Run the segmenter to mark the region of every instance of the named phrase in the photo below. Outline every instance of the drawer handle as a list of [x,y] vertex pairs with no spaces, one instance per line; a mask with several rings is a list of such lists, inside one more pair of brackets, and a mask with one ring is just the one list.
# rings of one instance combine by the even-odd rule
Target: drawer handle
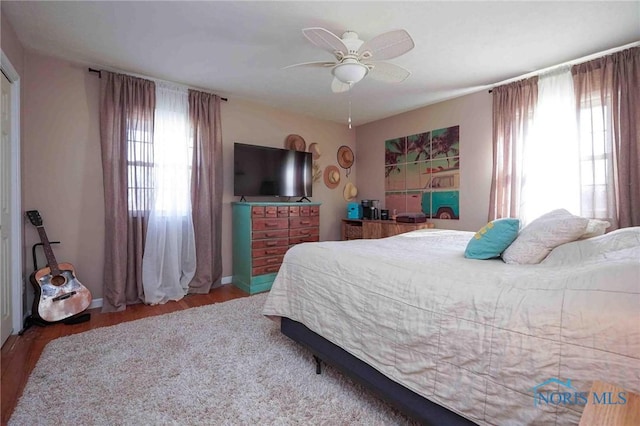
[[277,227],[278,225],[278,223],[267,222],[266,224],[265,222],[265,227]]
[[277,258],[273,258],[271,259],[267,259],[266,262],[268,264],[278,263],[279,261],[279,259]]
[[301,232],[300,235],[307,236],[309,236],[311,234],[310,231],[305,231],[307,232]]
[[272,247],[277,245],[277,241],[268,241],[266,244],[267,247]]
[[300,221],[300,224],[303,225],[310,225],[311,222],[309,221]]
[[264,235],[268,238],[276,237],[278,235],[274,233],[267,233]]
[[265,250],[265,254],[277,254],[278,252],[278,250]]
[[279,269],[279,265],[277,266],[272,266],[268,268],[266,268],[266,271],[269,272],[277,272]]

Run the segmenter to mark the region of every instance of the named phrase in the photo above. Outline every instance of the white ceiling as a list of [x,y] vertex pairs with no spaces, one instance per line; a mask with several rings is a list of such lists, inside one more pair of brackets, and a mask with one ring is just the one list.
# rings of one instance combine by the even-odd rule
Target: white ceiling
[[[242,98],[332,121],[346,122],[350,95],[354,124],[362,124],[464,94],[482,90],[498,82],[640,40],[640,2],[434,2],[323,2],[249,2],[239,1],[217,2],[154,1],[132,2],[39,2],[2,0],[1,6],[24,46],[37,51],[89,65],[172,81],[211,91],[231,99]],[[330,91],[331,69],[296,68],[283,70],[285,66],[299,62],[333,60],[332,55],[314,46],[305,39],[300,29],[314,26],[323,27],[339,35],[346,30],[356,31],[364,41],[392,29],[405,28],[415,40],[416,48],[404,55],[389,61],[413,71],[404,83],[390,84],[366,78],[355,86],[351,93],[335,94]]]

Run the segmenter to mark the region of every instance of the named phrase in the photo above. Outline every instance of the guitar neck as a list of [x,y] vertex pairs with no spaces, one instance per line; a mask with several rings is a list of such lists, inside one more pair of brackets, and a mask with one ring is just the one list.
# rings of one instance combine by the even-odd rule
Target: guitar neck
[[43,247],[48,266],[51,270],[51,275],[59,275],[60,273],[59,267],[57,261],[55,257],[49,241],[45,230],[43,226],[37,226],[37,228]]

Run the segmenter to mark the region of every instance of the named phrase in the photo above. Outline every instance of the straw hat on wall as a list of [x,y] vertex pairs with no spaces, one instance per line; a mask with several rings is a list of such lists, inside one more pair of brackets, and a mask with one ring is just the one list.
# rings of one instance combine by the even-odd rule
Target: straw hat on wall
[[344,200],[349,202],[355,200],[356,197],[358,193],[357,187],[352,183],[348,182],[345,186],[343,193]]
[[337,157],[338,163],[342,168],[347,169],[351,168],[353,164],[354,160],[354,156],[353,152],[349,146],[343,145],[338,150]]
[[333,189],[339,185],[340,181],[340,172],[338,168],[334,165],[330,165],[325,168],[324,175],[324,180],[325,184],[328,188]]
[[312,153],[312,156],[313,160],[317,160],[320,158],[321,154],[321,152],[318,143],[312,143],[309,145],[308,152]]
[[306,147],[306,143],[304,139],[299,135],[295,134],[291,134],[286,137],[285,143],[285,148],[290,150],[301,151],[305,151]]

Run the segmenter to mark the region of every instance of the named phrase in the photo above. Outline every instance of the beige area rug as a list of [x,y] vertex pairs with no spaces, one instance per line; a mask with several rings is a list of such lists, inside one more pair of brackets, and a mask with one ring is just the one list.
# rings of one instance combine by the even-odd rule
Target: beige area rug
[[267,294],[250,297],[120,324],[57,339],[48,344],[30,377],[9,424],[14,425],[122,425],[188,424],[193,425],[346,425],[350,424],[373,425],[409,424],[407,419],[332,368],[324,367],[321,375],[315,375],[315,363],[310,353],[281,334],[277,324],[260,314]]

